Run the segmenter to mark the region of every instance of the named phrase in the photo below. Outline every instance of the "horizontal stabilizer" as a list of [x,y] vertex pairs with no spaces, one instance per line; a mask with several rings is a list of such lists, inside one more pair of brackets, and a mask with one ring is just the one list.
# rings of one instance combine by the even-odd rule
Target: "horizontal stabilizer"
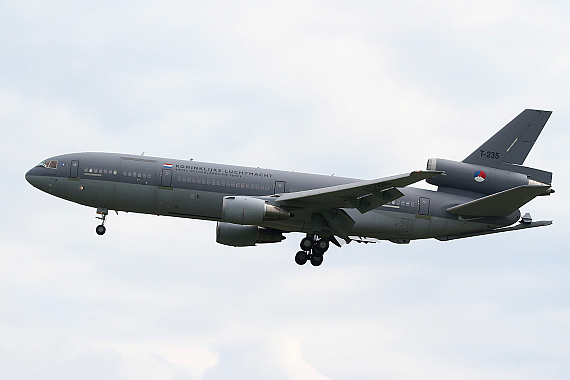
[[528,185],[524,185],[490,195],[456,206],[447,209],[446,211],[451,214],[466,216],[478,216],[482,217],[491,216],[507,216],[514,212],[537,196],[546,192],[551,187],[543,185],[538,186]]
[[542,170],[528,167],[506,163],[503,162],[499,167],[499,169],[507,171],[511,171],[527,175],[528,178],[535,181],[546,184],[552,184],[552,172]]

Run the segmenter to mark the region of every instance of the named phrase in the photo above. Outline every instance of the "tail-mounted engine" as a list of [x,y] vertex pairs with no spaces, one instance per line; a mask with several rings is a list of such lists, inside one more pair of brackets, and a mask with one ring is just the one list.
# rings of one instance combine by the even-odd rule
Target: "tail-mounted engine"
[[431,170],[444,171],[443,175],[433,177],[426,180],[429,183],[437,186],[451,188],[460,189],[485,194],[492,194],[519,186],[524,185],[543,185],[543,184],[533,180],[526,174],[494,168],[437,158],[432,158],[428,160],[427,169]]

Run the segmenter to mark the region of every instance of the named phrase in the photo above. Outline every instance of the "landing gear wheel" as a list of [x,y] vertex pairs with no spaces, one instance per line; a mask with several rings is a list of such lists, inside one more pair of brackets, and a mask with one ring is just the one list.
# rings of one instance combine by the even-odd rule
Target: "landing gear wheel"
[[319,266],[322,264],[323,260],[323,256],[321,255],[312,255],[311,259],[310,260],[312,265],[315,266]]
[[328,240],[322,239],[320,239],[315,243],[314,248],[313,248],[315,252],[321,255],[322,255],[327,251],[329,247],[329,243]]
[[306,252],[304,251],[299,251],[295,256],[295,262],[299,265],[304,265],[307,261],[308,260],[308,256]]
[[96,232],[99,236],[105,234],[106,230],[104,226],[108,213],[108,209],[103,207],[98,207],[96,211],[97,215],[101,215],[96,217],[98,219],[102,221],[102,223],[96,227]]
[[105,234],[106,230],[106,227],[103,225],[98,225],[96,228],[96,232],[98,235],[102,235]]
[[301,240],[300,246],[303,251],[309,251],[312,249],[314,242],[313,244],[313,239],[309,238],[310,237],[306,237]]

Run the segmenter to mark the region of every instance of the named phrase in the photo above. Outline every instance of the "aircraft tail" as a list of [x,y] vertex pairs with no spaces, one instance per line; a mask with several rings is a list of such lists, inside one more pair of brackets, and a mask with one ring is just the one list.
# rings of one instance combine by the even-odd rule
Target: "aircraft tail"
[[[446,174],[427,179],[428,183],[438,186],[440,191],[450,191],[448,189],[458,189],[483,194],[493,194],[514,188],[518,186],[535,185],[548,185],[547,189],[552,182],[552,172],[526,167],[522,165],[550,116],[552,112],[526,109],[461,162],[433,158],[428,160],[427,170],[442,171]],[[551,188],[538,195],[547,195],[553,192]],[[503,201],[507,198],[501,197],[492,199]],[[509,193],[510,197],[514,194],[520,193]]]
[[547,111],[526,109],[461,162],[465,163],[500,169],[524,174],[535,181],[543,183],[552,183],[552,173],[522,166],[525,160],[545,125],[552,113],[551,111]]

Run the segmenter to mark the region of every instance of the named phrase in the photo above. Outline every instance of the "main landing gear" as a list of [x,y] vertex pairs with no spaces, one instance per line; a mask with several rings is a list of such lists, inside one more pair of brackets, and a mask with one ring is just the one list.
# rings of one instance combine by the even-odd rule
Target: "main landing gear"
[[324,253],[328,250],[329,246],[329,241],[324,239],[318,239],[317,235],[308,234],[306,237],[301,240],[300,246],[302,250],[295,255],[295,259],[296,263],[300,265],[304,265],[309,259],[313,266],[320,266],[323,261],[323,257]]
[[104,225],[106,218],[108,214],[108,209],[104,208],[98,208],[96,212],[101,216],[95,217],[103,222],[101,224],[96,227],[96,232],[98,235],[102,235],[106,233],[106,228]]

